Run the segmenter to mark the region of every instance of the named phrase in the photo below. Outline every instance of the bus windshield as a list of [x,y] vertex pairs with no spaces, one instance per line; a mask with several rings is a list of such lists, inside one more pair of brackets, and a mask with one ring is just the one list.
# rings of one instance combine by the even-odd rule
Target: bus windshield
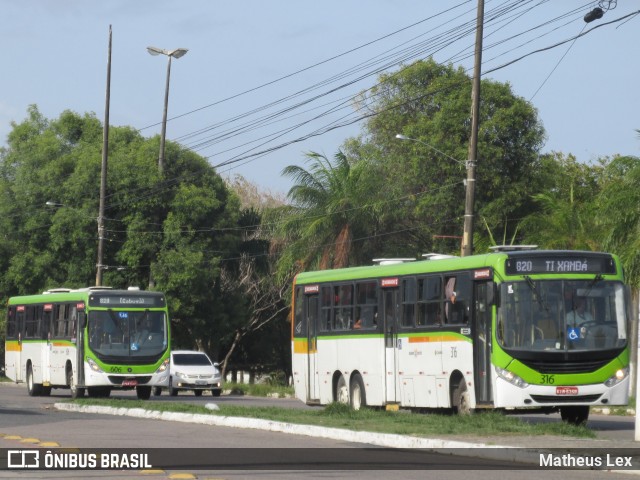
[[534,280],[528,277],[523,281],[503,283],[501,287],[500,304],[497,313],[497,328],[496,335],[501,345],[508,349],[533,350],[554,350],[585,351],[614,349],[626,347],[626,318],[624,286],[620,282],[603,281],[599,275],[590,280]]
[[145,357],[157,355],[164,351],[167,346],[167,334],[166,321],[164,312],[147,310],[143,311],[121,311],[109,310],[105,311],[89,311],[88,330],[89,346],[98,356],[115,357]]

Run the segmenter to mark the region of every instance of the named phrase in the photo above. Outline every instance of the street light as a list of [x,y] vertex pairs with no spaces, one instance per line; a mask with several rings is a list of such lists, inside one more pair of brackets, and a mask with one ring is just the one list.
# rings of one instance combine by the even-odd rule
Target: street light
[[188,49],[182,48],[171,50],[166,50],[151,46],[146,49],[152,56],[163,55],[168,57],[164,105],[161,135],[161,140],[159,160],[158,165],[160,173],[163,174],[164,164],[164,154],[165,146],[166,128],[168,104],[171,63],[172,57],[177,59],[185,55],[188,51]]
[[[471,254],[470,246],[464,242],[473,235],[473,204],[474,200],[473,189],[473,180],[470,181],[470,178],[476,179],[468,175],[468,178],[464,181],[466,198],[465,203],[465,219],[463,229],[463,243],[461,252],[463,257]],[[422,144],[448,158],[449,159],[466,167],[468,172],[474,170],[476,162],[472,160],[468,160],[465,162],[458,160],[443,152],[425,142],[399,134],[397,134],[395,138],[403,140],[413,141]]]

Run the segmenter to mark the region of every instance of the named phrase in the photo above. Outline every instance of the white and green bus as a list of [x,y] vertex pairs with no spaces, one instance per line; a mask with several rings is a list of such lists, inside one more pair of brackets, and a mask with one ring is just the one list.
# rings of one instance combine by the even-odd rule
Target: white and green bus
[[162,293],[142,291],[136,288],[116,290],[105,287],[91,287],[83,289],[53,289],[38,295],[11,297],[8,302],[6,327],[5,362],[6,376],[17,383],[26,382],[29,396],[50,395],[52,388],[70,388],[72,398],[82,397],[86,390],[89,396],[108,397],[113,389],[136,389],[138,399],[149,399],[153,387],[167,386],[169,377],[170,325],[166,299]]
[[296,397],[308,404],[349,403],[356,409],[364,405],[392,408],[447,408],[463,413],[482,408],[523,409],[551,412],[559,410],[564,421],[579,424],[587,421],[590,406],[627,405],[629,392],[629,349],[626,335],[631,318],[629,289],[624,284],[622,266],[614,254],[576,251],[545,251],[526,248],[506,247],[487,254],[464,257],[431,256],[429,260],[394,262],[372,266],[300,273],[294,283],[292,314],[292,368]]

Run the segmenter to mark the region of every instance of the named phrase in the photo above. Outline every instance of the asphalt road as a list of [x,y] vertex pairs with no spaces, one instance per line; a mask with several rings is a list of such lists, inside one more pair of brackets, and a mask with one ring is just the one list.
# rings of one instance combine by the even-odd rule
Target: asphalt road
[[[51,397],[29,397],[24,387],[0,385],[0,449],[52,447],[56,445],[65,449],[110,448],[127,448],[160,449],[168,455],[207,447],[209,455],[226,455],[231,462],[240,451],[253,459],[267,452],[278,452],[291,461],[296,470],[246,469],[203,469],[193,465],[183,469],[166,469],[142,471],[79,471],[75,470],[53,471],[30,471],[22,470],[0,471],[0,478],[147,478],[151,472],[154,478],[214,478],[219,479],[298,478],[302,475],[309,478],[387,479],[391,477],[404,479],[425,478],[430,475],[425,468],[438,470],[438,479],[467,480],[472,469],[474,478],[483,479],[512,478],[516,475],[523,480],[539,479],[542,472],[534,470],[510,471],[514,466],[479,459],[429,453],[422,453],[418,462],[423,462],[420,470],[389,470],[376,467],[376,461],[384,461],[385,451],[377,452],[367,466],[366,462],[373,451],[365,444],[266,431],[93,414],[62,412],[53,408],[52,404],[68,397],[68,392],[55,390]],[[311,408],[293,399],[271,399],[225,396],[214,398],[210,396],[196,397],[191,394],[182,394],[177,397],[153,397],[153,401],[180,401],[200,403],[223,402],[258,405],[276,405],[294,408]],[[562,479],[619,478],[630,478],[626,475],[586,471],[562,471],[551,470],[543,472],[545,477]],[[633,435],[633,419],[626,421],[603,420],[599,427],[612,435]],[[353,453],[357,470],[323,469],[317,465],[327,462],[327,456],[334,455],[335,464],[345,466],[347,455]],[[406,454],[407,465],[413,465],[415,452],[398,449],[393,459]],[[116,393],[114,397],[135,398],[134,393]],[[308,458],[309,452],[318,456],[316,465]],[[546,417],[534,416],[531,421],[549,421]],[[297,464],[298,457],[305,464]],[[241,468],[242,456],[238,460]]]

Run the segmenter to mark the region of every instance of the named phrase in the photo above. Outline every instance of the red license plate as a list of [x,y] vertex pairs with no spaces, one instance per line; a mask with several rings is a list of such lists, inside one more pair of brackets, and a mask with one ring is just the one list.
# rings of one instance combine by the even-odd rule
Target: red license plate
[[122,386],[125,387],[133,387],[137,386],[137,380],[135,379],[125,379],[124,381],[123,379]]
[[556,395],[578,395],[579,392],[578,387],[569,387],[565,386],[563,387],[556,387]]

